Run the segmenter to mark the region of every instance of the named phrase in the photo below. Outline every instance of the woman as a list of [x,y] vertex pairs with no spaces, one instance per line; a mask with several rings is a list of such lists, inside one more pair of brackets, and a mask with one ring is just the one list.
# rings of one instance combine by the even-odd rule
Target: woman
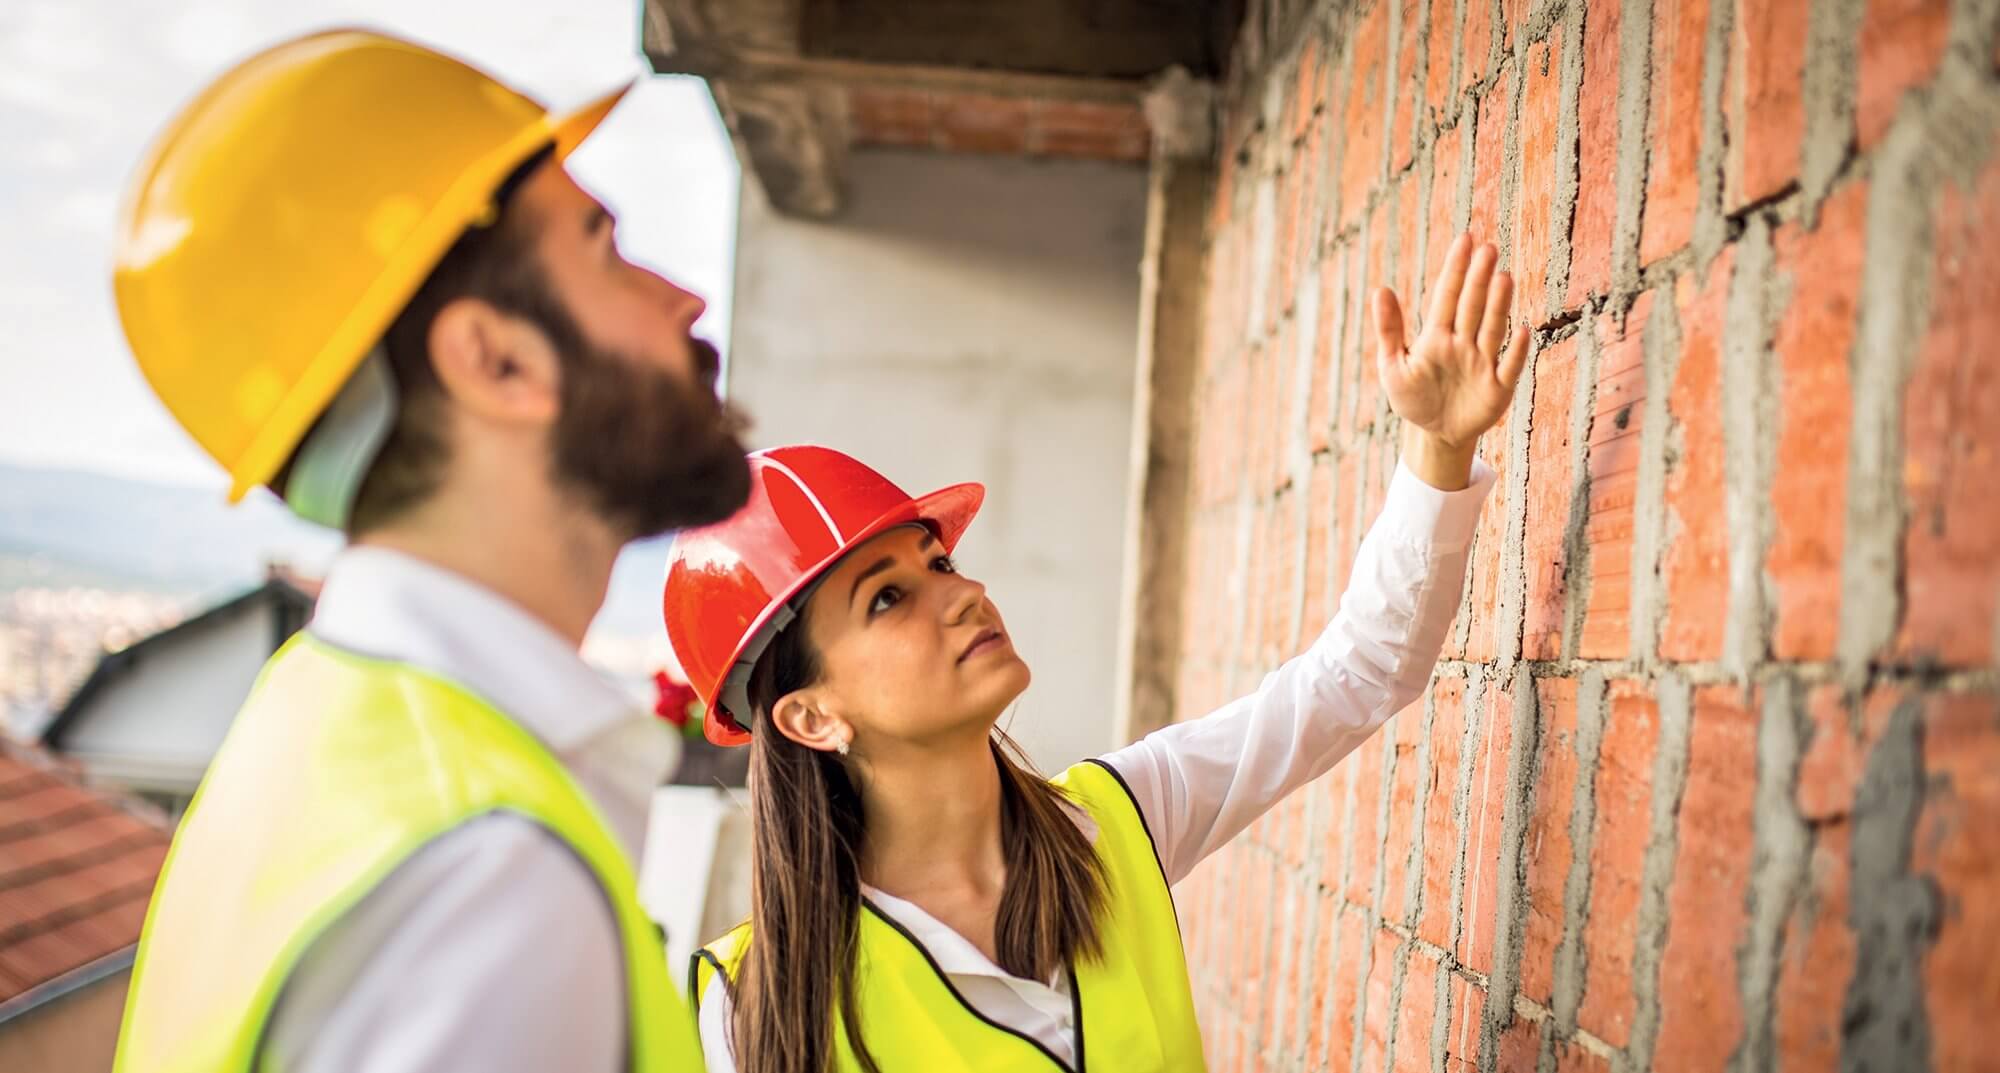
[[1506,334],[1512,284],[1492,249],[1460,236],[1447,256],[1421,336],[1406,350],[1400,306],[1392,292],[1377,292],[1378,374],[1404,424],[1403,463],[1358,557],[1339,613],[1316,642],[1247,697],[1045,781],[1030,771],[995,722],[1030,682],[995,606],[948,558],[984,494],[964,484],[913,500],[859,462],[820,447],[782,448],[753,455],[753,499],[734,519],[677,540],[664,594],[669,637],[706,705],[710,740],[751,746],[752,919],[697,955],[690,975],[710,1070],[774,1073],[967,1069],[1197,1070],[1203,1062],[1169,886],[1290,791],[1323,773],[1423,690],[1460,596],[1470,534],[1493,476],[1473,457],[1478,437],[1504,413],[1526,358],[1526,328]]

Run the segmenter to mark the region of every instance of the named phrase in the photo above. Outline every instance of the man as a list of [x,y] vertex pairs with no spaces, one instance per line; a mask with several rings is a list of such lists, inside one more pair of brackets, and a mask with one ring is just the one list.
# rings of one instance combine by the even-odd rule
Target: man
[[287,41],[226,73],[169,126],[132,181],[121,226],[115,291],[137,361],[170,411],[232,477],[232,499],[267,484],[303,516],[348,532],[311,624],[267,665],[183,822],[148,915],[117,1058],[121,1070],[655,1070],[700,1068],[690,1017],[669,984],[657,932],[638,905],[634,872],[652,792],[674,761],[673,738],[583,665],[576,653],[625,542],[729,516],[748,494],[740,416],[715,399],[716,352],[690,335],[703,301],[620,257],[613,218],[566,175],[562,160],[616,103],[617,93],[564,120],[454,59],[377,34],[345,30]]

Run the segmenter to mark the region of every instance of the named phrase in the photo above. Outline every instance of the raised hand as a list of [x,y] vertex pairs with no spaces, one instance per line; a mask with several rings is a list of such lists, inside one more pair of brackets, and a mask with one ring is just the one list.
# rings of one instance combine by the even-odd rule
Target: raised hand
[[[1462,486],[1480,435],[1499,421],[1509,404],[1527,358],[1528,329],[1517,326],[1509,340],[1507,326],[1514,287],[1510,273],[1495,274],[1497,251],[1488,243],[1474,249],[1470,234],[1460,234],[1451,245],[1435,287],[1428,315],[1414,344],[1407,343],[1401,306],[1393,291],[1385,287],[1376,292],[1377,369],[1392,407],[1423,440],[1405,435],[1405,460],[1426,480],[1441,487]],[[1437,462],[1437,473],[1426,473],[1419,462]]]

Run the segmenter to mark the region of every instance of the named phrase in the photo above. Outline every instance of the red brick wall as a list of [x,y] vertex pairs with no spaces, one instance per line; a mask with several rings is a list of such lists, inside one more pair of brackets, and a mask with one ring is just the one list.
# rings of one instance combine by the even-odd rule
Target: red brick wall
[[1454,231],[1469,226],[1499,244],[1535,329],[1536,357],[1510,415],[1482,447],[1502,479],[1482,519],[1462,610],[1429,694],[1329,776],[1291,797],[1178,891],[1210,1061],[1218,1070],[2000,1069],[1986,1033],[2000,994],[2000,317],[2000,8],[1938,0],[1388,0],[1336,4],[1252,0],[1225,85],[1197,419],[1179,715],[1198,717],[1307,644],[1331,610],[1395,463],[1396,424],[1370,372],[1363,296],[1385,283],[1418,302]]

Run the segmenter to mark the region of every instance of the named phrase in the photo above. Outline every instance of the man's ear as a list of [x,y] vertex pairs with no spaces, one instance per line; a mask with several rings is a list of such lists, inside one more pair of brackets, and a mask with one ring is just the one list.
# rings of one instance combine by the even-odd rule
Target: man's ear
[[826,712],[818,690],[809,688],[792,692],[780,698],[772,708],[771,723],[787,738],[810,749],[837,752],[853,741],[853,729],[845,720]]
[[432,366],[446,394],[469,415],[500,422],[553,422],[560,410],[560,361],[544,333],[527,319],[502,312],[488,302],[464,296],[446,303],[434,318],[427,337]]

